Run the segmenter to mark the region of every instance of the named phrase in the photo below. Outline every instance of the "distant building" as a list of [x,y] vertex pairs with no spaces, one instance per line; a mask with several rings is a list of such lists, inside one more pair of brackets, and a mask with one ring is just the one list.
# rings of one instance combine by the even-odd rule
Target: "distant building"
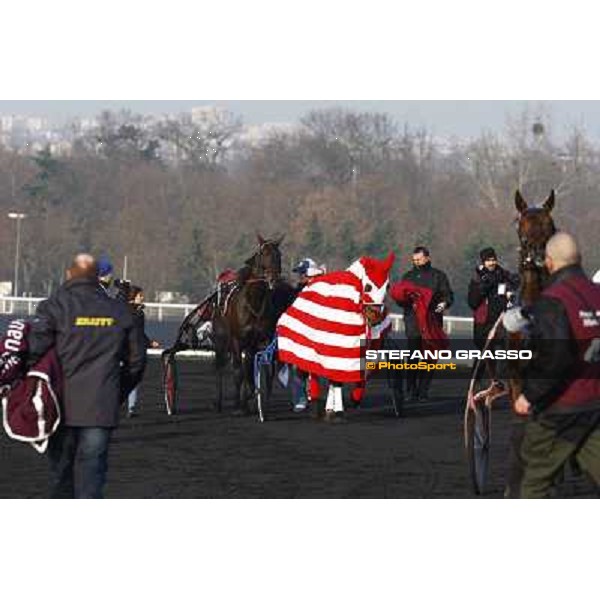
[[259,125],[251,125],[245,126],[238,136],[238,140],[243,143],[252,146],[260,145],[263,142],[270,137],[278,133],[281,134],[291,134],[299,130],[299,128],[296,124],[290,123],[264,123]]
[[69,156],[72,152],[72,143],[68,141],[64,140],[58,140],[60,141],[53,142],[49,144],[49,148],[52,155],[59,156]]
[[191,119],[194,124],[203,124],[211,120],[216,120],[225,115],[228,111],[222,107],[214,106],[200,106],[191,108]]
[[2,132],[8,132],[12,131],[14,119],[14,116],[4,115],[0,117],[0,130],[2,130]]
[[48,126],[46,119],[39,117],[29,117],[25,119],[25,127],[28,131],[35,132],[40,132],[44,130],[47,130]]

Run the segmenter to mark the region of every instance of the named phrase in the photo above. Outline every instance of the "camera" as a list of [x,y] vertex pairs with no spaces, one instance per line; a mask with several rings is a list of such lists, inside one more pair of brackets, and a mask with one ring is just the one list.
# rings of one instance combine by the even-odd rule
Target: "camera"
[[115,279],[113,284],[117,291],[116,298],[126,301],[128,300],[129,294],[131,287],[131,281],[127,279]]

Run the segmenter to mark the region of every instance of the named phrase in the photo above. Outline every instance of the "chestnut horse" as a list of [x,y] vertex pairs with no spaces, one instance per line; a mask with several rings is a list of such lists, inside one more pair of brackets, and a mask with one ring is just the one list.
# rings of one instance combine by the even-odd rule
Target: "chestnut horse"
[[[531,307],[539,297],[549,275],[545,265],[545,245],[556,230],[551,214],[555,201],[554,190],[540,207],[529,207],[518,189],[515,195],[515,206],[518,212],[516,223],[520,245],[519,252],[519,272],[520,284],[517,302],[523,308]],[[482,493],[486,485],[488,470],[491,415],[491,405],[494,400],[506,394],[506,388],[494,380],[488,388],[474,395],[477,365],[472,375],[465,412],[465,439],[472,481],[477,494]],[[516,416],[511,436],[507,493],[520,478],[521,467],[518,455],[525,419]],[[514,405],[522,390],[522,364],[517,360],[507,360],[508,391],[511,405]],[[518,333],[506,333],[508,349],[518,350],[523,346],[524,334]],[[490,333],[486,347],[497,333],[503,335],[500,318]]]
[[[539,297],[549,276],[545,263],[545,248],[549,239],[557,231],[551,215],[555,202],[554,189],[541,207],[529,207],[518,190],[515,196],[515,205],[519,213],[517,220],[517,229],[520,243],[519,258],[519,274],[520,278],[519,303],[524,308],[531,307]],[[519,457],[519,450],[524,432],[526,419],[515,415],[511,436],[509,466],[505,496],[512,497],[512,491],[520,480],[523,466]],[[522,390],[522,365],[517,361],[508,361],[510,403],[514,405]],[[519,349],[523,342],[523,333],[508,333],[508,344],[510,349]]]
[[[529,207],[518,189],[515,196],[515,205],[519,214],[516,221],[520,245],[519,252],[519,272],[520,284],[518,302],[522,307],[530,307],[539,297],[549,275],[545,265],[545,246],[552,235],[557,231],[551,215],[555,202],[555,192],[551,190],[550,195],[540,207]],[[514,404],[521,392],[522,386],[518,371],[518,363],[512,363],[511,376],[509,381],[511,403]],[[522,333],[509,334],[509,343],[511,347],[518,348],[522,339]]]

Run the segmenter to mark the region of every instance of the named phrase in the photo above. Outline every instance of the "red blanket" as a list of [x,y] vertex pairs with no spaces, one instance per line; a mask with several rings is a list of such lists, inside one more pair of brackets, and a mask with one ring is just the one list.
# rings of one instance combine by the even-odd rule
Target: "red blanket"
[[449,341],[447,336],[434,315],[429,309],[433,294],[431,289],[417,285],[409,281],[401,281],[392,285],[390,292],[392,299],[398,303],[404,305],[412,305],[416,318],[417,323],[422,339],[422,350],[443,350],[449,348]]

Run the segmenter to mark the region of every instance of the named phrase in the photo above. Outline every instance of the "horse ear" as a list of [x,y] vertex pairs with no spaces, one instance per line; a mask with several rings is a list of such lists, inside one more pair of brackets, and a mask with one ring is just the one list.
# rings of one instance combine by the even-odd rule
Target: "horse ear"
[[554,189],[552,189],[549,196],[542,206],[549,214],[553,209],[555,204],[555,193]]
[[257,240],[259,245],[260,245],[264,244],[265,240],[263,238],[260,233],[256,232]]
[[284,232],[276,241],[276,245],[279,246],[282,242],[285,237],[285,233]]
[[523,213],[528,207],[527,203],[523,198],[519,190],[517,188],[515,195],[515,206],[517,210],[519,213]]
[[388,255],[384,261],[384,265],[387,271],[389,272],[395,260],[395,254],[392,250]]

